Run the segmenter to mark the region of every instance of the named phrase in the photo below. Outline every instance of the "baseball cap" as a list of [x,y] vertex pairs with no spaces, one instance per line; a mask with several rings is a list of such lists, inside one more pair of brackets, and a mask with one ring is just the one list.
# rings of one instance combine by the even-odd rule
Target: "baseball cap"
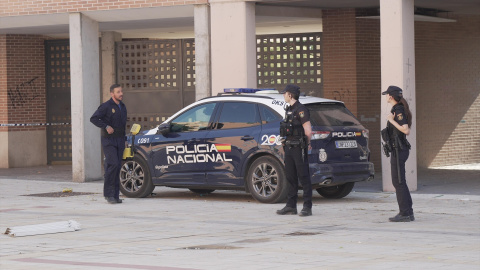
[[382,92],[382,95],[384,95],[388,94],[392,96],[402,96],[403,92],[402,89],[396,86],[389,86],[386,91]]
[[290,84],[288,84],[283,91],[280,92],[280,94],[285,94],[283,93],[289,92],[295,95],[300,95],[300,87],[296,85]]

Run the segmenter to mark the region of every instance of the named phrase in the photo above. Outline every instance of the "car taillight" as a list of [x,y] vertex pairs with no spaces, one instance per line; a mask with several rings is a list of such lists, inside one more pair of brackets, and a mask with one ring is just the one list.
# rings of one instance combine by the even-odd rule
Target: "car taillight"
[[330,134],[330,132],[328,131],[312,131],[312,135],[311,140],[326,139]]
[[362,130],[362,133],[365,138],[369,138],[369,131],[367,130]]

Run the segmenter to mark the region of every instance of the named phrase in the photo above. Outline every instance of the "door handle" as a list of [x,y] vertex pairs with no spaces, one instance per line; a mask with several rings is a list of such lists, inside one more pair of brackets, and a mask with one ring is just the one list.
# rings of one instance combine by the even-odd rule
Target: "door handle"
[[242,137],[241,140],[248,141],[249,140],[253,140],[254,138],[254,137],[247,135],[246,135]]

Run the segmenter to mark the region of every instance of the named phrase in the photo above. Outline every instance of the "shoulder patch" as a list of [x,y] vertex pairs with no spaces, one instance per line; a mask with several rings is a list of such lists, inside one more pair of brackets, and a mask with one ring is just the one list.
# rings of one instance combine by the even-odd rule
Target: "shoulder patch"
[[299,111],[299,115],[302,119],[304,116],[304,111],[301,111],[300,113]]
[[401,113],[397,115],[398,120],[403,120],[403,114]]

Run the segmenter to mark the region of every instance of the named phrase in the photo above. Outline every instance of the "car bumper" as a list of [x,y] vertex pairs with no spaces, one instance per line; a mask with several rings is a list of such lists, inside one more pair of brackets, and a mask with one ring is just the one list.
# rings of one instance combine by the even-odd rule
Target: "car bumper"
[[348,182],[355,182],[368,180],[373,179],[374,175],[374,167],[373,163],[369,162],[351,162],[353,163],[329,164],[316,164],[310,163],[309,166],[311,175],[311,179],[312,185],[317,186],[330,186],[342,184]]

